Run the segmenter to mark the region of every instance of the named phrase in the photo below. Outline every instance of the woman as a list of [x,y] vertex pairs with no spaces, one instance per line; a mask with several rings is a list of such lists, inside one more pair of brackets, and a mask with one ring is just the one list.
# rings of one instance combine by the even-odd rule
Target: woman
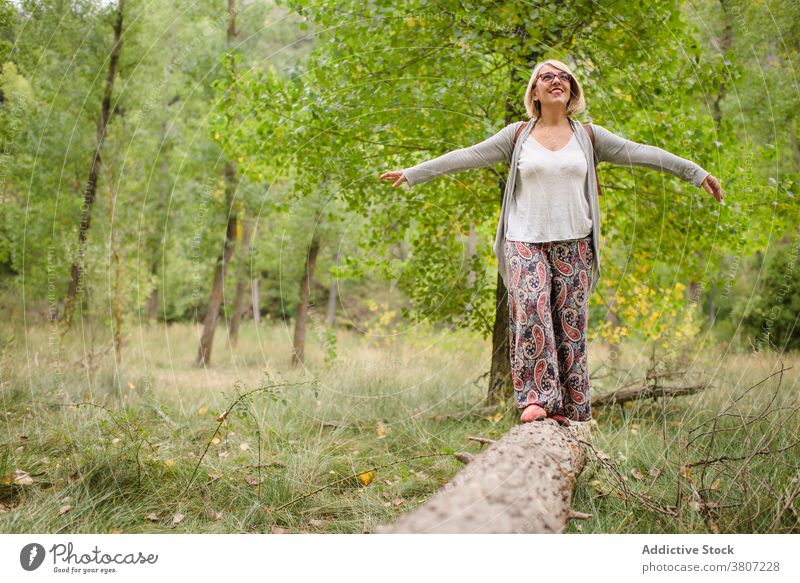
[[695,163],[653,146],[635,143],[615,135],[599,125],[589,124],[593,137],[570,116],[585,110],[582,86],[563,62],[548,60],[535,66],[523,101],[531,123],[514,122],[479,144],[453,151],[410,168],[382,173],[379,179],[392,181],[395,188],[406,182],[412,187],[438,176],[470,168],[489,167],[501,161],[511,161],[494,248],[498,261],[498,270],[508,290],[510,321],[509,339],[512,377],[517,405],[524,423],[550,417],[567,426],[570,420],[587,421],[591,419],[586,343],[588,297],[596,288],[600,273],[599,257],[600,221],[596,165],[601,161],[663,170],[706,190],[720,203],[725,195],[718,180]]

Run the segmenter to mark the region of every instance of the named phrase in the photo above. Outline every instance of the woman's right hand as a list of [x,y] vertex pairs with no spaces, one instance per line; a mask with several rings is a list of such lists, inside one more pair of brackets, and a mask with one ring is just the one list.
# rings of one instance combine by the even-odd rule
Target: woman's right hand
[[398,187],[407,181],[401,170],[396,170],[392,171],[388,171],[382,174],[380,177],[381,180],[387,180],[394,181],[392,185],[394,187]]
[[704,180],[701,186],[715,198],[718,202],[722,203],[725,195],[725,193],[720,184],[719,180],[715,177],[713,175],[709,174]]

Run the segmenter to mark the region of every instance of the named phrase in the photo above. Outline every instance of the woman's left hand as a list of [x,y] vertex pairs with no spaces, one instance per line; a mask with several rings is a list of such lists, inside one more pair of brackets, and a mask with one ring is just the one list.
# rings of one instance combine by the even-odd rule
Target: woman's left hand
[[704,179],[704,180],[701,186],[708,192],[713,195],[718,202],[722,202],[724,198],[725,194],[717,178],[710,174]]

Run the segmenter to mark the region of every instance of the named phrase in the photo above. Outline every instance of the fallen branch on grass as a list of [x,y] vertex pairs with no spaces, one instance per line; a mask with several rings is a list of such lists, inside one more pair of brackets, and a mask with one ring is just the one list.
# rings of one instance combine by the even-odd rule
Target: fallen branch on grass
[[708,386],[707,382],[702,384],[679,387],[654,386],[630,389],[624,389],[601,395],[592,397],[592,405],[594,408],[617,404],[623,404],[627,402],[646,399],[653,399],[667,397],[673,397],[692,394],[705,390]]
[[786,501],[781,510],[777,513],[768,530],[770,532],[774,532],[787,510],[791,510],[797,520],[799,519],[798,514],[793,505],[795,499],[800,493],[800,484],[798,487],[786,497]]
[[468,440],[473,441],[474,441],[481,444],[482,446],[487,444],[491,444],[495,443],[495,440],[480,437],[472,436],[468,436]]
[[677,507],[662,505],[653,501],[648,497],[635,492],[630,489],[617,468],[612,462],[608,460],[606,455],[602,455],[587,441],[579,440],[580,443],[585,446],[593,452],[597,460],[615,477],[621,488],[625,497],[625,502],[629,498],[633,498],[639,501],[642,505],[651,510],[669,516],[674,517],[678,516]]
[[[792,368],[784,366],[783,361],[779,359],[780,369],[747,388],[730,402],[720,413],[691,429],[688,434],[692,436],[685,446],[686,458],[690,457],[690,448],[702,452],[703,459],[685,463],[682,470],[692,494],[692,507],[703,517],[711,532],[717,533],[721,531],[720,524],[721,509],[739,506],[739,504],[723,504],[730,496],[731,489],[738,488],[742,500],[751,495],[754,483],[761,482],[775,499],[778,495],[767,482],[750,471],[751,462],[758,457],[779,456],[800,445],[800,440],[794,441],[788,445],[773,449],[766,447],[781,434],[785,425],[795,418],[800,408],[796,401],[790,407],[775,407],[783,379],[783,373]],[[742,431],[750,442],[757,434],[755,427],[765,421],[769,430],[759,437],[748,455],[723,455],[712,457],[712,453],[717,446],[717,438],[724,433]],[[775,376],[778,376],[778,382],[766,402],[755,415],[746,415],[740,412],[743,398]],[[730,484],[717,500],[709,500],[709,495],[715,486],[705,486],[709,481],[713,482],[720,474],[726,475]],[[774,531],[786,509],[776,514],[767,531]],[[723,418],[727,421],[738,420],[740,425],[719,426]],[[700,467],[699,475],[693,480],[688,468]],[[755,532],[752,517],[748,517],[750,532]],[[776,420],[772,417],[788,410],[788,414]],[[790,507],[795,494],[789,496]],[[737,468],[736,462],[742,462]],[[711,471],[715,474],[707,476]]]
[[799,440],[787,446],[775,450],[761,449],[753,452],[745,456],[731,457],[733,456],[723,456],[716,458],[687,463],[685,466],[688,468],[713,464],[724,462],[749,460],[755,456],[767,456],[781,453],[800,445],[800,440]]
[[466,452],[459,452],[455,454],[455,456],[460,462],[466,465],[474,460],[474,456],[473,455]]
[[570,510],[568,514],[568,519],[585,520],[590,520],[593,516],[592,514],[579,512],[574,510]]

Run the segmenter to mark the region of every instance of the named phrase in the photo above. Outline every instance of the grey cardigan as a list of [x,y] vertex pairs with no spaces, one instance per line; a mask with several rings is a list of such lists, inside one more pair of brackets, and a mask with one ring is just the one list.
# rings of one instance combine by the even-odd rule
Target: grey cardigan
[[[538,118],[534,118],[523,130],[515,144],[513,139],[522,121],[509,124],[493,136],[477,144],[452,151],[401,171],[411,187],[439,176],[471,168],[490,167],[500,162],[510,162],[509,174],[505,187],[494,248],[500,275],[507,286],[508,279],[507,269],[504,252],[504,243],[511,199],[515,194],[518,160],[521,145],[530,133]],[[640,166],[668,172],[699,188],[709,173],[692,161],[677,156],[657,147],[637,143],[618,136],[599,125],[591,124],[595,136],[594,153],[590,139],[582,124],[570,118],[570,123],[578,141],[586,156],[589,168],[594,168],[600,161],[631,166]],[[596,289],[600,273],[600,218],[598,192],[595,171],[588,171],[584,193],[589,204],[593,226],[592,233],[594,256],[590,294]]]

